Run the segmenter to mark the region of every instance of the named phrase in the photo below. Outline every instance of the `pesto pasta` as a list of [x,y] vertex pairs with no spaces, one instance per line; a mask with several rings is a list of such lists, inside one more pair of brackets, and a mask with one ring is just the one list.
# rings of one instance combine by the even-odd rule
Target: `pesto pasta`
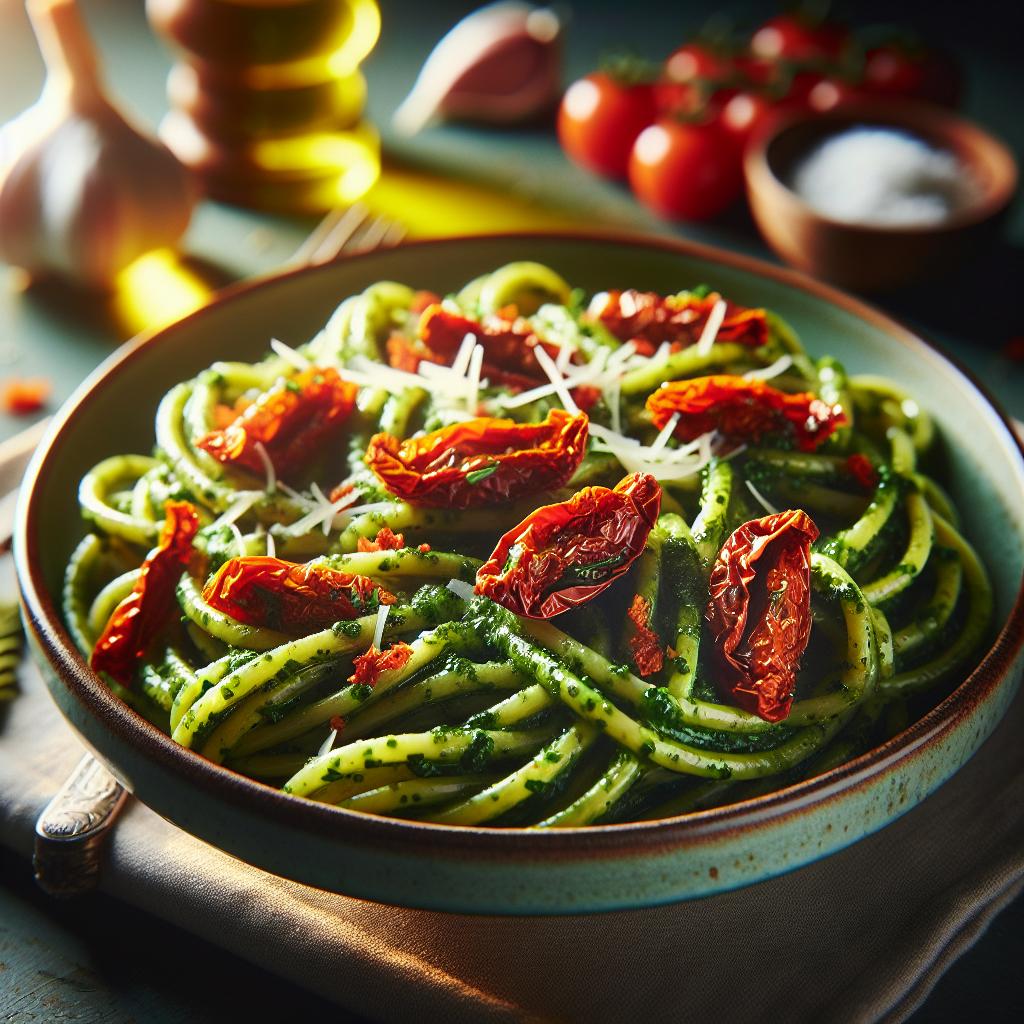
[[[154,451],[106,458],[81,480],[79,506],[90,529],[67,565],[63,612],[75,641],[115,692],[184,747],[291,794],[353,810],[448,824],[556,828],[657,818],[743,800],[826,771],[895,735],[963,678],[988,632],[993,602],[985,570],[960,530],[955,504],[930,474],[935,435],[927,413],[893,381],[847,374],[836,360],[810,354],[783,320],[698,287],[669,296],[625,290],[585,296],[547,266],[524,262],[502,266],[444,297],[383,281],[343,301],[320,333],[296,350],[275,342],[259,363],[220,362],[170,389],[156,411]],[[772,544],[795,523],[805,540],[776,554]]]

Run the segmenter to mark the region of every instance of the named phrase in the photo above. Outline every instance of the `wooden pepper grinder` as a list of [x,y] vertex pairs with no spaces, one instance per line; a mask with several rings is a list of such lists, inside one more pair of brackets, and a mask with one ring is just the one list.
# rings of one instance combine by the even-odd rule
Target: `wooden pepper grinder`
[[183,163],[194,170],[211,196],[240,204],[291,212],[316,212],[353,203],[374,183],[380,171],[379,137],[363,116],[367,85],[358,67],[377,42],[381,18],[376,0],[147,0],[147,14],[154,29],[173,45],[180,56],[167,81],[171,109],[160,127],[161,137]]

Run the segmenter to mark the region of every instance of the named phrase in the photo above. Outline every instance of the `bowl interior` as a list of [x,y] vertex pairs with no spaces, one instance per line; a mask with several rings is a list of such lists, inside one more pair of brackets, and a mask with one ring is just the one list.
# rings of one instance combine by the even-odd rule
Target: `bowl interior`
[[541,237],[524,240],[505,238],[413,245],[287,276],[244,291],[232,299],[199,312],[113,362],[114,373],[103,368],[73,397],[35,488],[31,528],[48,594],[57,600],[68,555],[85,531],[73,499],[81,476],[103,457],[127,451],[149,453],[153,442],[153,416],[159,400],[170,387],[220,359],[259,359],[272,336],[294,346],[309,340],[343,298],[384,277],[443,292],[511,259],[537,259],[549,263],[574,285],[591,290],[628,286],[667,292],[698,283],[710,284],[744,305],[769,307],[791,323],[812,355],[833,354],[853,373],[882,373],[901,383],[930,410],[946,443],[940,474],[958,500],[966,529],[995,577],[998,614],[1004,619],[1017,595],[1024,561],[1024,528],[1020,515],[1024,493],[1020,460],[1006,427],[974,385],[933,350],[879,316],[874,323],[853,309],[736,266],[713,262],[704,257],[639,245]]
[[[800,117],[786,123],[765,142],[764,159],[774,178],[796,198],[790,184],[796,163],[822,141],[849,128],[863,126],[896,128],[916,136],[935,148],[953,153],[970,171],[979,188],[974,198],[940,225],[902,228],[871,226],[870,230],[880,232],[896,230],[922,232],[942,230],[987,219],[1007,205],[1015,189],[1017,177],[1016,165],[1008,149],[999,141],[971,123],[939,109],[917,104],[872,104],[852,106],[814,117]],[[830,218],[813,210],[814,215],[827,222]]]
[[[68,556],[84,531],[75,497],[80,477],[104,456],[151,450],[155,407],[167,389],[219,359],[257,359],[273,337],[297,346],[317,332],[342,298],[385,278],[443,292],[514,259],[545,261],[573,284],[591,291],[626,286],[669,292],[706,282],[744,305],[768,307],[788,319],[813,355],[834,354],[854,373],[883,373],[901,383],[931,411],[946,441],[938,471],[958,500],[966,528],[993,576],[997,627],[1016,616],[992,668],[967,684],[986,695],[1002,683],[1020,649],[1023,613],[1015,608],[1024,568],[1024,459],[1007,423],[972,382],[930,347],[880,314],[792,272],[697,247],[640,240],[546,236],[501,236],[420,243],[292,273],[245,288],[110,360],[69,400],[29,472],[31,487],[21,506],[17,542],[18,575],[32,624],[52,667],[51,690],[82,736],[158,811],[196,835],[272,871],[331,890],[388,902],[474,912],[568,912],[648,904],[701,895],[769,877],[814,857],[797,839],[814,809],[830,815],[838,794],[849,797],[851,830],[831,833],[834,850],[901,814],[876,798],[872,783],[890,769],[908,772],[907,757],[971,712],[971,702],[951,698],[886,749],[776,794],[667,821],[562,830],[560,835],[515,829],[464,829],[383,819],[299,800],[218,767],[173,743],[116,701],[85,668],[60,620],[61,583]],[[752,864],[733,880],[710,871],[717,846],[730,847],[728,861]],[[947,762],[942,748],[933,775],[920,779],[918,800],[963,761]],[[431,863],[431,885],[421,884],[424,850]],[[991,726],[973,732],[973,751]]]

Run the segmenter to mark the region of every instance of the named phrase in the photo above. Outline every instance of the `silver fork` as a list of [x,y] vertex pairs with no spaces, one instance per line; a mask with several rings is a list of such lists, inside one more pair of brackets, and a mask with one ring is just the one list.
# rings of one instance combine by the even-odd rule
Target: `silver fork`
[[[127,793],[112,774],[90,754],[86,753],[42,812],[36,822],[33,864],[35,878],[40,887],[52,896],[66,898],[89,892],[98,884],[105,841],[127,799]],[[328,263],[355,252],[365,252],[397,245],[406,234],[403,226],[381,215],[374,215],[361,203],[329,212],[285,264],[289,266],[316,265]],[[33,449],[40,436],[36,431],[30,444]]]

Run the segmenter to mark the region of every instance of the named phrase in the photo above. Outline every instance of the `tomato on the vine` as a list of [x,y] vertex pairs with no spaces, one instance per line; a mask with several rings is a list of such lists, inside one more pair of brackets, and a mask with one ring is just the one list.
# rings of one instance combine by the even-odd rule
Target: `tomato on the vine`
[[734,143],[713,123],[695,124],[663,119],[645,129],[637,138],[629,163],[629,181],[637,198],[657,213],[670,217],[689,220],[711,219],[723,211],[738,198],[742,190],[742,169],[738,151]]
[[699,42],[690,42],[679,47],[666,59],[664,67],[665,76],[670,81],[680,83],[704,82],[717,83],[725,82],[736,74],[736,64],[729,55],[707,44]]
[[776,114],[775,108],[765,95],[752,91],[742,91],[734,94],[725,101],[717,115],[717,122],[724,135],[731,140],[740,151],[744,149],[751,138],[760,133],[774,118]]
[[764,23],[752,36],[750,44],[751,53],[756,57],[772,61],[786,61],[796,63],[833,63],[839,60],[849,41],[849,32],[845,27],[831,22],[817,22],[789,14],[775,17]]
[[567,155],[577,163],[599,174],[611,177],[624,177],[627,171],[632,146],[638,135],[656,119],[656,108],[652,87],[647,84],[630,85],[619,81],[604,72],[595,72],[573,83],[565,93],[558,113],[557,128],[559,140]]
[[959,69],[952,58],[939,51],[913,49],[894,43],[867,50],[864,62],[862,88],[871,95],[887,97],[904,97],[926,100],[948,106],[954,106],[959,98],[961,81]]

